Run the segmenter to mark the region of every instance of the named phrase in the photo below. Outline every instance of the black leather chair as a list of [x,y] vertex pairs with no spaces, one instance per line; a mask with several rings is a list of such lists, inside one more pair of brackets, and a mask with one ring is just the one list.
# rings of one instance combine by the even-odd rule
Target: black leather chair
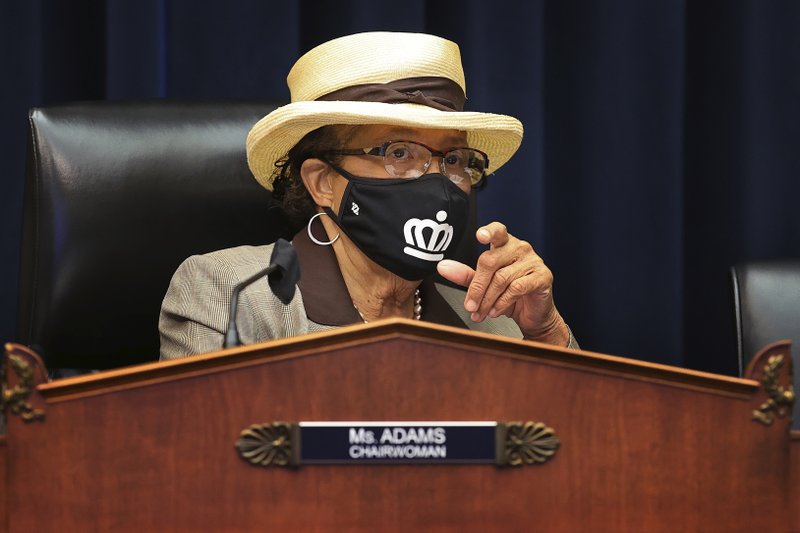
[[[77,103],[31,110],[21,264],[18,341],[35,348],[55,376],[73,373],[73,369],[109,369],[158,359],[159,346],[157,323],[161,303],[175,268],[190,255],[243,244],[266,244],[280,237],[290,239],[298,228],[291,228],[281,210],[272,207],[270,194],[257,184],[246,166],[245,137],[253,124],[278,105],[267,102],[200,103],[153,101]],[[477,251],[473,235],[467,234],[455,254],[463,261],[474,263]],[[473,196],[470,226],[475,228],[476,204]]]
[[[736,325],[740,375],[755,354],[765,345],[778,340],[789,339],[792,343],[791,349],[794,363],[794,386],[796,391],[800,391],[800,259],[790,260],[758,261],[739,264],[731,268],[731,275]],[[800,429],[800,417],[795,413],[793,425],[794,429]]]
[[106,369],[158,359],[159,343],[157,324],[161,302],[175,268],[189,255],[242,244],[262,244],[293,235],[280,209],[271,209],[271,196],[254,181],[247,167],[244,148],[246,135],[252,125],[277,105],[265,102],[198,103],[154,102],[82,103],[34,109],[30,113],[29,155],[25,193],[18,340],[40,352],[49,368]]

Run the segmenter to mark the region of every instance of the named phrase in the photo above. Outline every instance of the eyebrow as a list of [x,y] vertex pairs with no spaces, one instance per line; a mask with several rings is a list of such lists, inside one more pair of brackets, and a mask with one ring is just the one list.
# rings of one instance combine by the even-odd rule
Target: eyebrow
[[[400,127],[393,127],[384,135],[380,137],[384,142],[392,140],[407,140],[400,137],[414,133],[415,133],[415,129]],[[445,142],[452,146],[461,146],[466,145],[466,139],[455,135],[445,137]]]

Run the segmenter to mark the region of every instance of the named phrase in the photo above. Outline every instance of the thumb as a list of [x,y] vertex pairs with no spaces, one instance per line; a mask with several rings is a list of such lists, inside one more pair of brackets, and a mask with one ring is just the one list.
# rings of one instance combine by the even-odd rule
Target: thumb
[[446,259],[441,261],[437,265],[437,271],[442,277],[451,282],[464,287],[468,287],[475,275],[475,270],[465,264],[452,260]]

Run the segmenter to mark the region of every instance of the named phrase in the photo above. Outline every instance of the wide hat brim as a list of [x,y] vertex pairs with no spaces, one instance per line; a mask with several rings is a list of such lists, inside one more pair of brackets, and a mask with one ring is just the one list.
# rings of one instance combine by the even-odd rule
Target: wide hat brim
[[248,164],[257,181],[268,190],[272,190],[276,162],[284,158],[290,149],[308,133],[323,126],[332,125],[390,125],[414,128],[459,130],[466,132],[468,146],[487,152],[489,159],[489,173],[494,173],[510,159],[520,146],[523,135],[523,128],[520,121],[510,116],[480,112],[443,111],[423,105],[406,103],[398,104],[361,101],[301,101],[288,104],[273,111],[256,123],[248,134],[246,146]]

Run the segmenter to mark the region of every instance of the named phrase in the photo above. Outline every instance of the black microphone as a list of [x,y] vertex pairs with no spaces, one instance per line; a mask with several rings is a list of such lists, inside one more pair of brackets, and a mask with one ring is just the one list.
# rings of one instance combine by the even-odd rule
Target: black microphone
[[236,323],[236,318],[239,295],[242,290],[254,282],[266,276],[268,277],[268,282],[272,291],[284,305],[288,305],[294,295],[296,285],[300,278],[300,272],[296,252],[291,244],[280,237],[274,244],[269,266],[237,284],[233,289],[230,300],[228,328],[225,338],[223,349],[241,345]]

